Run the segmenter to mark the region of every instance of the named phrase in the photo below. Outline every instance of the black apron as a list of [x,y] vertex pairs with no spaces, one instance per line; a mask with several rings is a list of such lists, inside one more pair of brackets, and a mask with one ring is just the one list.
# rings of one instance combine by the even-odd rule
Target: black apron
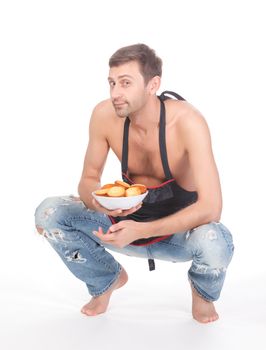
[[[147,187],[149,194],[144,198],[142,206],[139,210],[127,216],[110,217],[111,221],[114,223],[124,220],[132,220],[140,222],[144,222],[153,221],[172,214],[188,206],[197,201],[197,191],[188,191],[179,186],[171,173],[168,162],[165,138],[165,108],[164,101],[169,98],[166,94],[172,95],[179,100],[185,100],[181,96],[173,92],[165,91],[159,96],[160,102],[160,112],[159,135],[159,142],[161,159],[165,175],[165,179],[164,182],[157,186]],[[128,139],[130,120],[127,116],[124,125],[123,145],[122,154],[122,175],[123,181],[131,185],[134,183],[129,177],[127,173],[128,169]],[[158,242],[174,234],[172,232],[168,235],[139,239],[129,244],[139,246],[144,246]],[[150,270],[155,270],[155,265],[153,259],[148,259]]]

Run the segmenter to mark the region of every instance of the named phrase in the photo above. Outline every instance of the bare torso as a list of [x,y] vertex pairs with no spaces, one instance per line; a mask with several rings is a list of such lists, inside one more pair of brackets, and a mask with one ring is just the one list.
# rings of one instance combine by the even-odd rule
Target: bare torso
[[[131,122],[129,129],[129,138],[128,173],[130,178],[137,183],[142,183],[148,186],[155,186],[163,182],[165,178],[160,155],[159,142],[159,125],[151,130],[146,132],[135,129]],[[165,101],[166,113],[166,143],[168,160],[170,169],[173,176],[179,185],[187,190],[192,191],[196,190],[194,184],[191,168],[190,168],[188,156],[183,143],[179,127],[181,118],[190,106],[185,102],[168,100]],[[117,117],[111,103],[106,102],[106,115],[109,115],[106,119],[106,130],[108,142],[110,147],[121,162],[122,156],[122,144],[124,123],[125,119]]]

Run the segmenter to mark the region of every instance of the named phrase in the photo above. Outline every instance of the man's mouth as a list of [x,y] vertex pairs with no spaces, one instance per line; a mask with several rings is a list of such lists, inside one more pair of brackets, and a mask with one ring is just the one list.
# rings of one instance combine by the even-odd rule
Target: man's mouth
[[125,106],[127,103],[125,102],[123,103],[114,103],[114,107],[118,108],[121,107]]

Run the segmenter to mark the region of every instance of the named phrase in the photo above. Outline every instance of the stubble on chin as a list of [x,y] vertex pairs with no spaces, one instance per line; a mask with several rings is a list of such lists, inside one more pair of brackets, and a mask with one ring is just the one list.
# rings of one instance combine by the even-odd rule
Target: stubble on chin
[[120,111],[116,111],[116,115],[120,118],[122,119],[127,117],[129,115],[126,113],[124,113]]
[[116,113],[119,118],[126,118],[129,114],[128,108],[122,108],[124,109],[118,108],[117,109],[114,105],[115,111]]

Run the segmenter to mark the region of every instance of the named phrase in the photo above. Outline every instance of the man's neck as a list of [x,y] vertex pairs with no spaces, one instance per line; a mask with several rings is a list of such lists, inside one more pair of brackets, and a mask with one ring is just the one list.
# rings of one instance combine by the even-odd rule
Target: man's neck
[[141,110],[129,116],[130,121],[131,123],[131,127],[132,127],[137,131],[142,132],[146,134],[147,132],[152,131],[158,128],[159,127],[160,113],[160,102],[156,95],[150,98],[145,105]]

